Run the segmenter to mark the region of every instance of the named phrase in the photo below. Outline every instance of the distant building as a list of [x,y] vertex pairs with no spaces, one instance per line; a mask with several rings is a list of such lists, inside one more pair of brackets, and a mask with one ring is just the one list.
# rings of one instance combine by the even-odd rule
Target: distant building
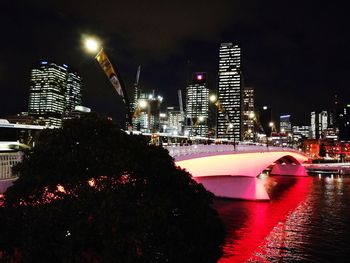
[[208,123],[209,93],[209,89],[207,83],[207,73],[203,72],[197,72],[193,74],[191,83],[187,86],[186,93],[186,122],[187,130],[190,136],[195,136],[208,137]]
[[307,139],[311,137],[310,134],[310,126],[307,126],[304,125],[300,126],[294,126],[292,127],[293,141],[296,143],[302,141],[303,139]]
[[339,140],[346,141],[350,141],[350,104],[349,104],[342,108],[342,109],[338,114],[337,118],[338,120],[339,136]]
[[28,111],[28,115],[32,116],[47,126],[60,127],[62,122],[62,117],[64,113],[74,110],[75,106],[81,105],[82,95],[81,96],[82,81],[81,77],[75,73],[69,71],[67,65],[60,66],[52,62],[41,62],[38,67],[32,70],[30,81],[30,89]]
[[134,111],[139,111],[139,114],[133,118],[133,128],[135,131],[139,131],[147,133],[155,133],[160,131],[160,107],[163,100],[162,96],[155,96],[154,92],[152,93],[145,93],[139,90],[139,92],[137,100],[135,103],[136,110]]
[[91,109],[87,107],[81,106],[76,106],[72,111],[66,112],[63,115],[63,120],[79,118],[91,112]]
[[184,113],[179,110],[175,110],[175,108],[173,107],[167,107],[167,110],[168,126],[166,130],[166,131],[171,133],[175,135],[181,135],[183,134],[184,124]]
[[21,113],[14,115],[8,116],[6,116],[3,118],[7,120],[11,123],[19,124],[23,124],[32,125],[39,124],[35,118],[31,116],[28,116],[28,112],[21,112]]
[[245,87],[243,91],[243,140],[248,141],[252,141],[254,137],[254,119],[255,115],[254,110],[254,88],[252,87]]
[[280,118],[280,132],[285,133],[291,133],[292,131],[292,127],[291,123],[290,118],[291,115],[281,115]]
[[275,146],[288,147],[286,146],[290,147],[292,143],[292,134],[290,133],[284,133],[272,132],[270,137],[268,138],[269,144],[270,145]]
[[218,98],[226,112],[224,113],[219,111],[217,117],[217,138],[224,139],[234,140],[238,141],[242,139],[242,87],[241,58],[241,48],[237,45],[230,43],[222,43],[219,50],[219,69]]
[[311,112],[311,138],[314,139],[322,139],[325,135],[325,131],[327,130],[329,122],[328,116],[328,112],[326,111],[317,112],[313,111],[315,112]]

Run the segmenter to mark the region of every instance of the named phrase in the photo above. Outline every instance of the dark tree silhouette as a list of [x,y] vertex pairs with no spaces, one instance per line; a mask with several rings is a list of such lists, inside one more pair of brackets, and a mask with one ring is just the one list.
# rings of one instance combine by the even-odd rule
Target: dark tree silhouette
[[210,207],[213,195],[192,179],[189,173],[176,167],[173,160],[164,148],[148,145],[144,137],[127,135],[110,120],[91,114],[81,118],[66,121],[61,129],[44,130],[41,134],[36,147],[25,153],[24,160],[14,169],[20,177],[5,195],[5,207],[0,210],[0,225],[1,229],[0,244],[2,259],[18,262],[216,262],[221,253],[221,246],[224,235],[223,226],[215,210]]
[[324,144],[325,143],[321,143],[320,145],[319,152],[319,156],[322,157],[326,157],[326,148]]

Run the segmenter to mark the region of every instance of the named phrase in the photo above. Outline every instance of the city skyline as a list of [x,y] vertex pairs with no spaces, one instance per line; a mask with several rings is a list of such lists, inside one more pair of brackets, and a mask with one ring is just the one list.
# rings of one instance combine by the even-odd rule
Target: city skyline
[[[175,19],[173,14],[181,8],[172,4],[160,5],[155,1],[147,5],[143,3],[115,4],[105,0],[106,5],[100,5],[101,12],[96,12],[92,4],[87,2],[83,10],[75,3],[68,5],[67,0],[56,3],[45,3],[41,0],[35,3],[5,2],[0,15],[6,39],[1,43],[0,60],[0,85],[3,101],[0,111],[1,116],[18,113],[27,107],[29,88],[30,69],[41,60],[55,61],[59,64],[65,63],[74,68],[84,78],[83,104],[120,121],[124,117],[122,101],[116,94],[94,60],[83,52],[80,41],[83,34],[92,33],[100,37],[116,68],[121,74],[127,85],[129,98],[133,94],[132,89],[138,64],[143,66],[140,78],[140,87],[151,90],[155,90],[162,95],[169,106],[177,104],[177,90],[182,88],[183,94],[191,72],[199,71],[208,72],[209,90],[215,90],[218,84],[217,74],[218,68],[218,48],[221,43],[226,42],[238,43],[242,48],[242,65],[245,84],[255,88],[257,106],[271,105],[276,120],[281,114],[291,114],[296,123],[309,124],[309,112],[330,108],[332,104],[332,96],[336,93],[346,99],[350,96],[346,81],[349,69],[345,64],[349,55],[345,45],[348,36],[341,27],[345,22],[345,10],[340,6],[315,6],[310,3],[304,4],[301,9],[296,1],[287,8],[274,1],[262,4],[253,1],[257,10],[240,1],[223,1],[221,6],[217,4],[200,4],[196,1],[190,2],[180,15],[182,19]],[[118,12],[114,15],[114,9],[135,13],[130,17]],[[150,11],[149,15],[143,14],[142,9]],[[210,21],[206,21],[207,14],[212,14]],[[199,8],[203,14],[194,11]],[[156,33],[156,38],[149,37]]]

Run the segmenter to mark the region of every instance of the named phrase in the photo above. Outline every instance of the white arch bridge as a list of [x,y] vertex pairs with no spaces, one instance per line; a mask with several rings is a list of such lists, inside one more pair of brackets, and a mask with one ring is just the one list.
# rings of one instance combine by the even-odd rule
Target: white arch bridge
[[270,200],[262,181],[257,177],[268,167],[273,166],[270,174],[279,175],[302,176],[307,176],[305,168],[302,164],[309,160],[306,156],[292,149],[286,148],[259,146],[236,146],[234,149],[232,145],[199,145],[195,146],[187,146],[167,148],[169,152],[175,159],[176,164],[190,172],[196,181],[203,184],[206,189],[212,192],[218,197],[233,198],[251,200]]

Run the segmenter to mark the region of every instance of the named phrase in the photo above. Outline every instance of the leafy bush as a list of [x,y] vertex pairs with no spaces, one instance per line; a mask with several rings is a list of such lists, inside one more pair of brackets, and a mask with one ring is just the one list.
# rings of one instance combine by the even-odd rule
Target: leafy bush
[[5,194],[5,207],[0,210],[1,228],[0,247],[2,251],[2,259],[18,262],[216,262],[220,255],[224,235],[223,226],[215,211],[210,207],[213,197],[202,185],[195,182],[189,173],[177,167],[168,152],[161,147],[149,146],[142,136],[130,136],[121,131],[112,121],[90,114],[84,117],[66,121],[61,129],[47,129],[42,132],[35,148],[25,153],[24,159],[16,168],[19,178]]

